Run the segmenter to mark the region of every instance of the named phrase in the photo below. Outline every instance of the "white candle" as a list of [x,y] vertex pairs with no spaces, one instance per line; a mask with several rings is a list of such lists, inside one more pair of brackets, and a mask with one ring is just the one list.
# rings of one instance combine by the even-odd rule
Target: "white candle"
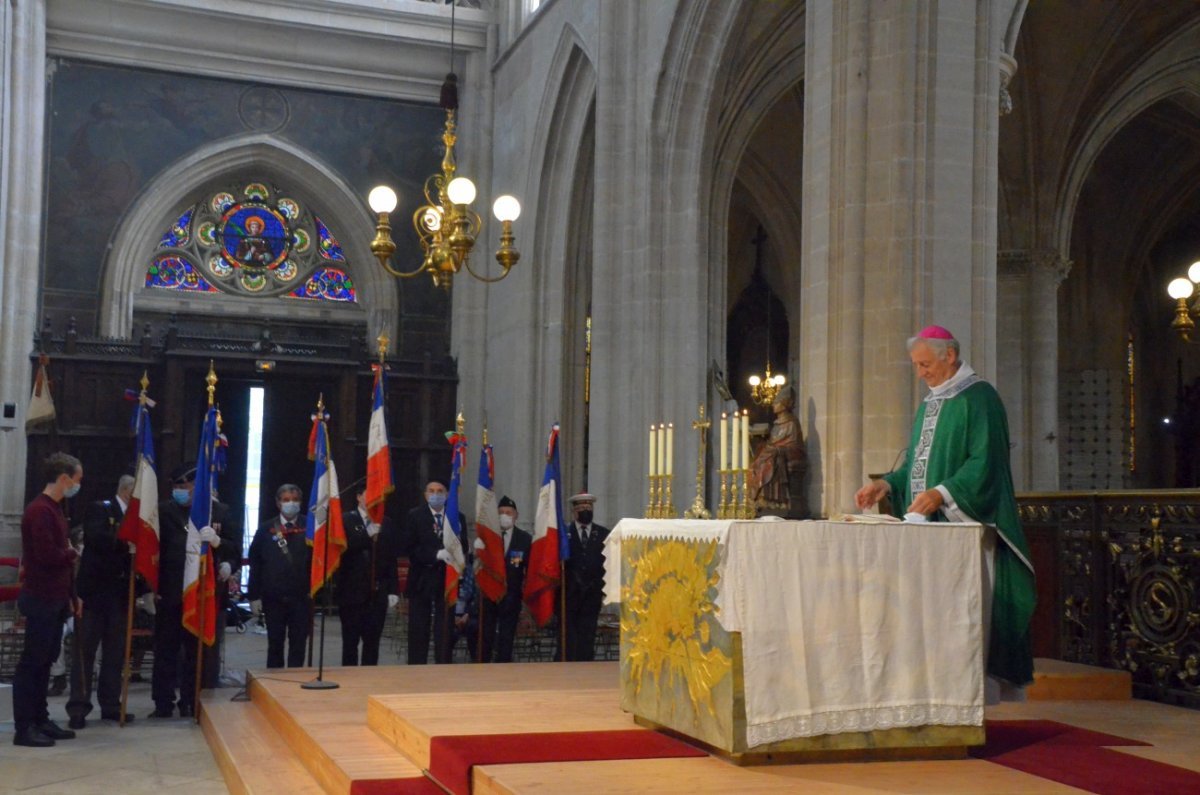
[[656,475],[656,429],[654,424],[651,424],[649,434],[649,475],[652,477]]
[[657,438],[658,442],[658,475],[666,475],[666,457],[665,453],[666,431],[665,424],[661,423],[659,425]]
[[719,470],[723,471],[727,469],[727,445],[728,441],[727,437],[728,433],[727,416],[727,412],[722,412],[722,415],[719,426],[719,436],[720,440],[719,449]]
[[749,470],[749,462],[750,458],[749,453],[750,448],[749,437],[748,409],[743,411],[741,424],[742,446],[742,469]]
[[669,423],[666,432],[666,470],[664,474],[668,476],[673,475],[673,423]]
[[742,431],[738,427],[738,414],[741,412],[733,412],[733,417],[731,417],[730,440],[730,466],[735,471],[742,462],[742,457],[738,453],[738,440],[742,435]]

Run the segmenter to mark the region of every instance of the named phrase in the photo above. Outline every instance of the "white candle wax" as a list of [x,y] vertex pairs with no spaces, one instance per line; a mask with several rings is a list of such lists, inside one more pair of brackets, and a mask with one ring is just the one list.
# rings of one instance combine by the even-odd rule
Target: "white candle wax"
[[656,475],[656,453],[657,449],[656,444],[656,428],[652,423],[649,433],[649,475],[652,477]]
[[740,412],[735,412],[731,418],[731,438],[730,442],[731,446],[730,466],[733,470],[739,468],[740,464],[739,442],[741,434],[739,425],[740,417]]
[[669,423],[666,432],[666,463],[665,474],[669,476],[673,475],[673,423]]
[[749,465],[750,455],[748,410],[744,410],[742,416],[741,430],[742,434],[742,469],[749,469]]
[[719,470],[723,471],[727,469],[728,426],[727,421],[727,412],[722,412],[719,428],[719,436],[720,440],[719,447]]

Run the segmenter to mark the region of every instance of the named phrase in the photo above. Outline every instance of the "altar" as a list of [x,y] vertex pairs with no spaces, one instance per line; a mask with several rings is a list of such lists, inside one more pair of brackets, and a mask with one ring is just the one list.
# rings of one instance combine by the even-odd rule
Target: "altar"
[[983,529],[979,524],[740,520],[725,521],[624,519],[606,541],[606,602],[620,604],[621,706],[643,724],[664,728],[701,742],[738,762],[777,758],[924,758],[962,756],[967,747],[984,743],[984,658]]

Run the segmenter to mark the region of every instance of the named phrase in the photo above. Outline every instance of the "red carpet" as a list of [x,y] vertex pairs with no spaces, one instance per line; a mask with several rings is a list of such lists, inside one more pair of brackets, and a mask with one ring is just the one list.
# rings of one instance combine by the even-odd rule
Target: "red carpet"
[[445,736],[432,738],[430,750],[430,775],[455,795],[467,795],[470,791],[471,769],[474,765],[573,761],[615,760],[678,757],[705,757],[706,753],[680,741],[647,729],[590,732],[540,733]]
[[442,788],[425,776],[411,778],[352,781],[350,789],[350,795],[446,795]]
[[990,721],[986,723],[987,745],[971,752],[971,756],[1100,795],[1166,795],[1170,793],[1200,793],[1200,773],[1108,749],[1103,746],[1145,746],[1150,744],[1050,721],[1024,720],[1020,721]]

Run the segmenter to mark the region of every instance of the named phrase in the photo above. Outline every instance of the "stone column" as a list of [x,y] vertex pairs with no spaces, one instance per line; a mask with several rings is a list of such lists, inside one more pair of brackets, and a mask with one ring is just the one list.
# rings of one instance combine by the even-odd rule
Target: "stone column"
[[1072,263],[1056,251],[1044,250],[1033,253],[1028,281],[1028,321],[1025,325],[1029,363],[1028,393],[1030,426],[1029,437],[1033,451],[1028,489],[1038,491],[1058,490],[1059,486],[1059,447],[1062,435],[1058,413],[1058,301],[1059,289],[1069,272]]
[[23,423],[31,386],[30,354],[37,321],[42,203],[46,63],[45,40],[46,20],[44,0],[11,0],[0,9],[3,38],[3,105],[0,109],[0,327],[0,404],[16,404],[17,427],[0,430],[0,474],[0,554],[10,554],[20,548],[19,523],[23,508],[27,447]]
[[996,332],[995,246],[1001,38],[1012,2],[945,3],[850,1],[811,5],[807,8],[804,163],[803,339],[811,341],[802,354],[801,412],[814,417],[814,442],[824,455],[812,474],[825,512],[846,510],[867,473],[887,470],[907,443],[912,413],[924,390],[914,381],[903,343],[921,326],[934,322],[951,328],[963,343],[965,359],[986,379],[995,376]]

